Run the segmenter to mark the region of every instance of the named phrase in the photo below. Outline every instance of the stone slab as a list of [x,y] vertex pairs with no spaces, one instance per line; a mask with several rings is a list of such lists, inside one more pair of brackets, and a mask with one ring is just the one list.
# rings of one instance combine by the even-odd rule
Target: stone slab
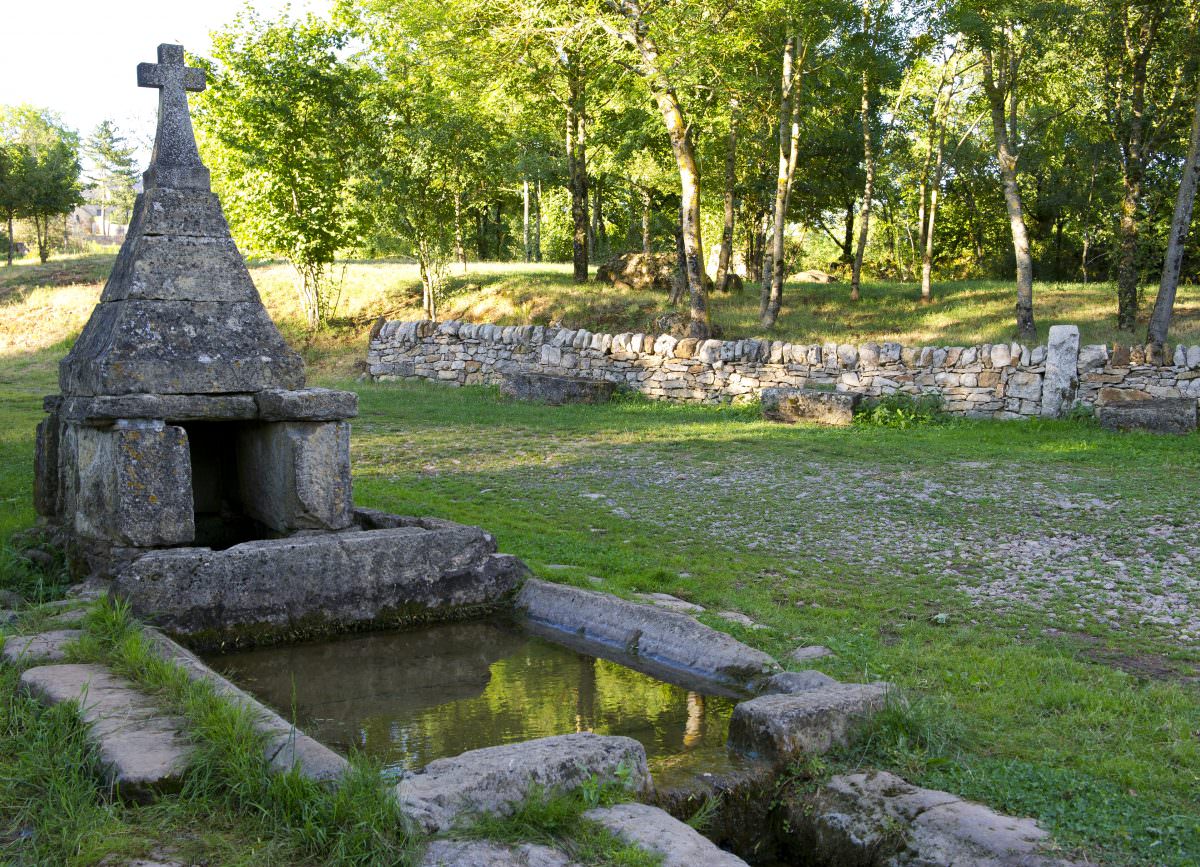
[[322,782],[335,781],[350,768],[346,759],[312,738],[210,668],[192,653],[157,630],[144,627],[144,633],[152,650],[156,655],[181,667],[191,680],[208,682],[217,694],[247,710],[257,730],[266,735],[264,751],[272,772],[287,773],[294,768],[306,778]]
[[258,417],[258,407],[252,395],[203,394],[128,394],[119,396],[103,395],[87,397],[69,397],[63,402],[60,412],[62,419],[88,424],[110,424],[122,419],[153,419],[175,422],[203,420],[253,420]]
[[803,662],[821,658],[830,657],[834,655],[830,649],[821,645],[805,645],[796,648],[788,654],[788,658],[794,661]]
[[669,594],[656,592],[654,593],[640,593],[634,594],[638,600],[667,610],[691,614],[705,612],[705,607],[689,602]]
[[129,299],[178,301],[259,302],[259,295],[234,241],[229,237],[156,236],[137,235],[130,237],[128,254],[118,259],[100,298],[101,303]]
[[84,395],[149,393],[164,394],[199,394],[253,392],[266,388],[295,389],[304,386],[303,360],[285,343],[260,302],[201,302],[127,299],[98,304],[67,357],[60,363],[60,386],[64,394]]
[[731,853],[723,851],[693,828],[656,807],[638,803],[625,803],[592,809],[584,813],[584,817],[600,824],[619,837],[646,851],[660,856],[663,867],[746,867],[746,862]]
[[257,405],[259,418],[265,421],[338,421],[356,417],[358,413],[358,395],[352,392],[313,387],[299,390],[268,389],[255,394],[254,399]]
[[814,795],[788,806],[788,825],[795,829],[797,850],[806,852],[813,863],[821,865],[954,865],[958,867],[1049,867],[1069,864],[1044,851],[1050,836],[1031,819],[1007,817],[979,804],[966,801],[950,793],[916,787],[889,772],[874,771],[834,777]]
[[62,661],[66,657],[66,649],[69,644],[77,640],[83,635],[79,629],[58,629],[27,636],[9,636],[4,640],[3,657],[8,663],[23,665]]
[[855,409],[862,401],[862,394],[847,392],[833,392],[807,388],[772,387],[762,389],[761,396],[763,417],[768,420],[788,423],[805,422],[834,426],[846,426],[852,424]]
[[1197,400],[1193,398],[1152,398],[1140,400],[1127,400],[1105,403],[1097,406],[1097,419],[1102,427],[1115,431],[1131,431],[1136,430],[1168,434],[1189,434],[1197,430]]
[[231,235],[218,197],[211,192],[170,189],[161,187],[147,191],[137,198],[127,237],[135,234],[224,239]]
[[525,372],[505,372],[501,378],[500,389],[501,393],[512,398],[556,405],[579,403],[593,404],[607,402],[615,392],[616,384],[608,381]]
[[1057,325],[1051,327],[1049,332],[1041,398],[1041,414],[1045,417],[1056,418],[1066,413],[1075,397],[1079,372],[1079,329],[1072,325]]
[[797,693],[765,695],[738,704],[731,715],[728,739],[729,746],[746,754],[781,763],[801,754],[820,754],[847,743],[853,728],[886,705],[891,687],[887,683],[845,684],[839,683]]
[[496,553],[495,539],[476,527],[453,525],[432,530],[415,527],[306,535],[244,543],[218,552],[205,548],[181,548],[151,552],[137,560],[115,578],[111,592],[131,602],[133,613],[174,635],[188,636],[190,645],[203,647],[242,642],[260,642],[312,632],[453,616],[504,602],[527,571],[518,559]]
[[92,664],[44,665],[26,670],[20,677],[21,689],[46,706],[77,700],[81,718],[89,726],[88,737],[96,745],[108,784],[115,786],[122,797],[145,801],[157,793],[177,791],[181,784],[191,747],[185,735],[185,722],[182,718],[163,716],[152,700],[126,680],[113,674],[104,666]]
[[59,465],[60,461],[59,446],[61,427],[59,416],[55,412],[39,423],[36,430],[35,445],[34,490],[34,503],[37,514],[44,517],[57,517],[60,507]]
[[652,661],[663,667],[716,682],[732,684],[744,689],[752,689],[756,683],[778,670],[778,665],[771,657],[695,620],[687,615],[621,599],[609,594],[530,579],[523,585],[516,599],[516,609],[533,622]]
[[464,841],[448,840],[435,840],[427,847],[418,867],[580,867],[564,854],[550,847],[528,843],[510,846],[483,840]]
[[578,733],[533,740],[470,751],[454,757],[435,760],[420,771],[401,780],[395,790],[402,809],[426,831],[432,833],[448,829],[473,814],[482,813],[505,815],[536,786],[546,789],[574,789],[588,779],[613,780],[625,773],[634,795],[647,792],[651,785],[643,746],[631,738]]

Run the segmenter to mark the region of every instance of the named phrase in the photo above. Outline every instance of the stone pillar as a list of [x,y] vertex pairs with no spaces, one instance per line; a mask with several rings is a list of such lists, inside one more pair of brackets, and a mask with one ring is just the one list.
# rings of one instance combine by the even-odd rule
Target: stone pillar
[[312,422],[290,421],[248,426],[239,433],[237,447],[240,495],[246,514],[275,531],[283,533],[305,529],[335,530],[347,527],[352,523],[352,510],[349,446],[349,423],[342,421]]
[[1050,327],[1041,402],[1041,416],[1049,418],[1061,417],[1072,406],[1078,383],[1079,329],[1073,325],[1059,325]]

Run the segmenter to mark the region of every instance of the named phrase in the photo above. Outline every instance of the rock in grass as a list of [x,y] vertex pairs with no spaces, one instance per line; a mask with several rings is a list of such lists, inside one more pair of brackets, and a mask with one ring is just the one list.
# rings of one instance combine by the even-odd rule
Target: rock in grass
[[128,681],[115,675],[102,665],[88,664],[37,666],[24,672],[20,679],[21,688],[34,699],[48,706],[77,700],[81,719],[88,727],[87,736],[96,746],[107,783],[116,787],[121,797],[144,801],[154,794],[178,790],[192,748],[185,734],[185,720],[163,715],[155,702]]
[[796,849],[810,853],[814,863],[830,865],[867,864],[891,867],[943,864],[958,867],[1049,867],[1068,863],[1042,853],[1050,836],[1031,819],[1009,817],[946,792],[919,788],[888,772],[872,772],[838,776],[813,795],[787,807],[787,826],[794,828]]
[[661,856],[663,867],[746,867],[746,862],[730,853],[723,851],[693,828],[657,807],[638,803],[625,803],[590,810],[584,814],[585,818],[597,822],[622,839],[646,851]]
[[892,687],[887,683],[855,684],[838,683],[793,694],[764,695],[738,704],[731,715],[728,741],[731,746],[747,754],[782,763],[800,754],[823,754],[836,745],[845,745],[853,728],[885,706]]
[[762,694],[794,694],[828,687],[839,683],[837,680],[819,671],[811,669],[797,672],[782,672],[773,676],[767,681],[762,690]]
[[810,646],[801,646],[796,648],[788,655],[791,660],[801,662],[825,657],[834,656],[833,652],[827,647],[819,645],[812,645]]
[[62,629],[49,631],[29,636],[11,636],[4,642],[3,657],[9,662],[15,664],[30,664],[60,661],[66,658],[66,647],[81,637],[81,630]]
[[483,840],[468,841],[438,840],[430,843],[418,867],[579,867],[562,853],[546,846],[527,843],[511,846]]
[[535,788],[571,790],[593,777],[606,781],[626,776],[634,794],[644,793],[650,786],[644,747],[632,738],[578,733],[544,738],[469,751],[457,756],[433,761],[422,770],[402,780],[395,788],[402,810],[430,834],[445,830],[474,813],[506,815]]

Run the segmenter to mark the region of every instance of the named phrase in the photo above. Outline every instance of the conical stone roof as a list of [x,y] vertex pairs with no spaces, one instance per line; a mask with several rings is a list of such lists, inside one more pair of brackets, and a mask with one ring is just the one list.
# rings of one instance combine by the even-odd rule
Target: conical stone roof
[[217,197],[210,191],[208,175],[196,148],[185,91],[204,88],[203,71],[184,67],[182,46],[160,45],[157,64],[139,64],[138,85],[160,88],[158,131],[150,167],[145,174],[145,192],[137,197],[129,230],[99,302],[70,353],[60,364],[60,388],[65,395],[177,394],[247,393],[270,389],[295,389],[304,387],[303,360],[288,347],[268,315],[233,240]]

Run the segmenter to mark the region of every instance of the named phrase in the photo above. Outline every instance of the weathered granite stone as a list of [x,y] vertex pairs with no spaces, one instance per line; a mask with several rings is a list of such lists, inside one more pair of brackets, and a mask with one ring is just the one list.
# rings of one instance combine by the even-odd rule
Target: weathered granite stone
[[340,529],[350,526],[352,519],[352,503],[349,446],[350,426],[345,422],[281,422],[243,428],[237,436],[236,447],[239,466],[254,469],[241,475],[239,487],[243,507],[248,515],[276,531],[285,532],[300,529]]
[[142,627],[152,653],[180,667],[191,681],[204,681],[219,695],[247,711],[256,730],[265,736],[264,753],[272,773],[288,773],[294,769],[306,778],[322,782],[335,781],[349,769],[349,764],[344,758],[313,739],[279,715],[211,669],[192,653],[155,629]]
[[87,738],[95,744],[108,784],[115,786],[122,797],[143,801],[157,793],[175,791],[180,787],[191,747],[184,733],[186,724],[183,719],[163,715],[155,701],[139,691],[129,682],[111,673],[104,666],[91,664],[41,666],[29,669],[20,676],[21,689],[40,702],[49,705],[78,701],[81,719],[87,724]]
[[37,514],[44,517],[52,517],[58,515],[60,508],[59,465],[59,443],[61,426],[57,413],[45,419],[38,424],[36,431],[34,486],[34,503]]
[[807,388],[770,387],[762,390],[761,394],[763,417],[769,420],[791,423],[798,422],[810,422],[827,425],[842,426],[852,424],[855,409],[862,401],[862,394],[847,392],[833,392]]
[[3,655],[5,660],[13,664],[26,665],[60,661],[66,658],[68,646],[82,637],[82,632],[77,629],[58,629],[27,636],[9,636],[4,640]]
[[117,262],[100,298],[102,304],[130,299],[148,301],[185,301],[257,302],[259,297],[241,256],[232,238],[179,235],[157,235],[135,234],[129,248]]
[[762,694],[793,694],[827,687],[838,684],[837,680],[819,671],[810,669],[797,672],[783,672],[773,675],[760,690]]
[[580,867],[564,854],[550,847],[528,843],[510,846],[483,840],[464,841],[450,840],[435,840],[428,846],[418,867]]
[[583,817],[598,823],[622,839],[660,857],[662,867],[746,867],[746,862],[731,853],[723,851],[693,828],[656,807],[638,803],[624,803],[610,806],[590,809]]
[[208,172],[201,162],[196,145],[189,114],[186,93],[204,91],[205,75],[202,69],[185,67],[183,46],[173,44],[159,44],[157,51],[158,63],[140,63],[137,68],[137,82],[139,87],[155,88],[159,90],[158,124],[150,168],[144,175],[144,188],[151,189],[158,187],[209,190]]
[[290,538],[249,542],[219,551],[202,548],[179,548],[148,553],[126,568],[114,581],[112,593],[130,600],[134,613],[173,634],[191,636],[191,644],[266,640],[299,632],[445,616],[470,608],[496,605],[513,591],[526,569],[516,558],[495,554],[495,539],[477,528],[453,524],[448,528],[428,530],[416,527],[294,536]]
[[1039,400],[1043,391],[1042,377],[1035,373],[1023,372],[1018,371],[1011,374],[1008,379],[1005,386],[1005,396],[1028,400]]
[[447,829],[475,814],[482,813],[505,815],[536,785],[545,789],[573,789],[589,779],[614,780],[624,773],[635,795],[649,790],[651,784],[643,746],[631,738],[579,733],[544,738],[470,751],[454,757],[435,760],[420,771],[405,778],[396,786],[397,797],[403,811],[429,833]]
[[634,596],[641,601],[672,611],[691,614],[705,611],[704,607],[665,593],[638,593]]
[[845,745],[854,726],[885,706],[891,687],[885,683],[866,684],[836,684],[792,694],[764,695],[738,704],[731,715],[728,739],[730,746],[747,754],[779,762],[786,761],[800,754],[824,753],[836,745]]
[[253,397],[258,409],[258,417],[264,421],[339,421],[356,417],[358,413],[358,396],[354,392],[340,391],[311,387],[300,390],[290,391],[269,389],[258,392]]
[[807,853],[806,863],[843,867],[925,867],[929,865],[953,865],[957,867],[1051,867],[1068,863],[1044,852],[1051,839],[1032,819],[1013,818],[945,792],[919,788],[888,772],[873,771],[865,773],[837,776],[814,794],[787,805],[785,827],[792,829],[795,850]]
[[1139,430],[1170,434],[1187,434],[1197,430],[1197,399],[1189,398],[1157,398],[1126,400],[1098,404],[1096,417],[1103,428],[1118,431]]
[[749,688],[763,678],[778,670],[778,664],[765,653],[751,648],[728,635],[706,626],[687,615],[621,599],[609,594],[529,579],[516,597],[516,609],[532,621],[635,656],[667,669],[674,670],[707,680]]
[[231,395],[187,394],[128,394],[119,396],[105,395],[86,397],[72,396],[65,399],[59,412],[63,420],[93,425],[108,425],[122,419],[152,419],[179,422],[213,419],[232,420],[254,420],[258,415],[258,409],[253,396],[246,394]]
[[503,374],[500,386],[501,393],[516,399],[533,401],[554,405],[574,403],[602,403],[608,401],[616,391],[616,384],[608,381],[517,371]]
[[1079,349],[1078,366],[1078,371],[1081,376],[1089,372],[1103,368],[1108,363],[1108,349],[1104,344],[1085,345]]
[[1061,416],[1071,406],[1078,383],[1079,330],[1074,325],[1057,325],[1051,327],[1049,334],[1041,399],[1041,413],[1044,417],[1053,418]]
[[60,449],[75,472],[68,482],[70,487],[62,493],[62,503],[71,527],[77,535],[132,546],[176,545],[189,543],[195,535],[191,493],[191,476],[187,434],[182,428],[151,421],[128,421],[106,430],[75,426],[66,427]]

